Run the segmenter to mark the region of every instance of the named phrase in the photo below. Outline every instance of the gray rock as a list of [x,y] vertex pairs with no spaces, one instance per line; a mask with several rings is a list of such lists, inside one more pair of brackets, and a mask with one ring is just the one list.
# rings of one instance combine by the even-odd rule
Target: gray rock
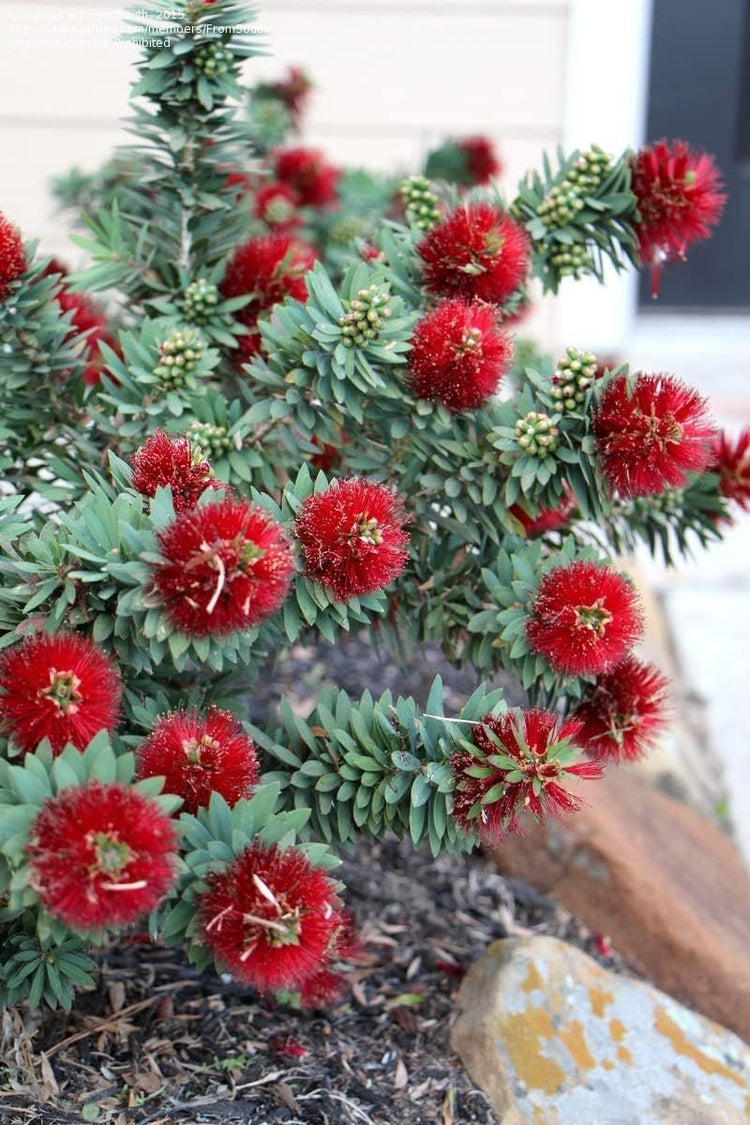
[[746,1125],[750,1119],[750,1049],[733,1033],[683,1007],[649,985],[608,972],[581,951],[554,938],[538,936],[494,942],[466,976],[459,994],[460,1013],[453,1030],[452,1043],[474,1081],[484,1090],[502,1125]]

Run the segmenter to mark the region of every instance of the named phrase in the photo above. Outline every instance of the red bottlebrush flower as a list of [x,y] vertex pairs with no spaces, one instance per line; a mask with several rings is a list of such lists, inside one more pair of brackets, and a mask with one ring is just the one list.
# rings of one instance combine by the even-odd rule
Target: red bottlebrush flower
[[342,451],[341,447],[349,444],[349,440],[346,434],[342,432],[340,446],[322,442],[317,438],[313,436],[312,442],[321,450],[310,458],[310,465],[328,474],[332,469],[337,468],[341,465],[342,459]]
[[667,722],[666,705],[668,681],[654,666],[628,656],[612,672],[600,676],[573,713],[581,723],[581,743],[590,755],[600,760],[631,761],[643,757]]
[[553,567],[540,581],[526,629],[527,639],[532,649],[542,655],[556,672],[577,676],[598,674],[609,671],[622,661],[642,633],[642,622],[636,593],[625,577],[609,566],[586,561],[578,561],[569,565]]
[[288,230],[301,222],[298,213],[298,199],[296,194],[288,185],[281,183],[267,183],[258,189],[255,195],[253,210],[254,215],[264,221],[270,226],[283,230]]
[[165,776],[164,791],[182,797],[184,811],[194,814],[198,808],[208,806],[212,792],[219,792],[230,807],[249,795],[258,779],[258,767],[255,746],[234,714],[212,707],[203,719],[196,710],[171,712],[160,717],[155,727],[137,753],[138,778]]
[[258,624],[277,610],[286,597],[295,568],[293,552],[281,526],[259,506],[243,501],[225,499],[182,514],[157,536],[165,562],[155,567],[154,583],[173,625],[191,636],[220,636]]
[[720,491],[728,500],[733,500],[744,510],[750,510],[750,429],[744,429],[735,442],[725,433],[720,433],[715,441],[712,461],[708,467],[710,471],[720,476]]
[[[97,386],[100,382],[104,362],[98,346],[100,340],[115,350],[119,351],[117,340],[110,331],[108,323],[101,308],[94,302],[83,294],[69,292],[64,286],[55,298],[63,313],[72,312],[72,327],[66,338],[68,340],[83,333],[88,333],[85,344],[84,353],[86,364],[82,377],[87,386]],[[48,274],[67,271],[60,263],[53,259],[45,272]]]
[[605,478],[613,490],[623,498],[656,494],[669,487],[678,488],[685,485],[687,472],[703,472],[710,463],[715,430],[707,415],[705,399],[695,390],[668,374],[639,374],[633,382],[624,374],[610,379],[592,423]]
[[575,497],[571,490],[566,486],[566,493],[555,508],[544,508],[539,510],[535,516],[530,516],[518,505],[512,505],[509,509],[510,513],[521,523],[526,538],[535,538],[544,534],[560,530],[566,526],[577,505]]
[[482,202],[462,205],[453,210],[420,241],[416,250],[423,260],[422,277],[428,293],[444,296],[461,297],[468,301],[479,300],[500,305],[521,285],[527,273],[529,261],[529,241],[524,229],[493,204]]
[[0,213],[0,301],[4,301],[9,292],[9,284],[19,278],[27,270],[27,261],[21,235],[5,216]]
[[210,465],[191,444],[187,437],[172,435],[164,431],[156,431],[139,449],[131,460],[133,489],[152,499],[159,486],[172,488],[174,510],[177,514],[194,509],[201,495],[208,489],[220,490],[227,487],[213,478]]
[[82,751],[100,730],[113,730],[118,719],[121,689],[118,672],[107,654],[87,638],[73,633],[62,632],[55,634],[39,633],[6,650],[0,657],[0,724],[23,752],[33,752],[44,738],[48,739],[56,755],[69,743]]
[[246,848],[224,871],[211,873],[207,878],[208,888],[198,899],[201,940],[238,980],[251,984],[260,992],[296,988],[326,967],[332,938],[338,925],[337,900],[333,885],[320,868],[313,867],[303,853],[293,848],[286,849],[254,843]]
[[501,165],[491,141],[485,137],[480,135],[471,137],[462,138],[457,141],[457,147],[465,154],[467,179],[469,185],[482,185],[487,183],[501,172]]
[[720,217],[727,197],[721,190],[723,186],[721,175],[710,155],[694,151],[683,141],[676,140],[669,143],[664,141],[642,148],[632,160],[632,189],[638,200],[639,218],[635,225],[640,260],[651,269],[653,297],[657,297],[662,269],[677,260],[684,259],[688,248],[694,242],[708,238]]
[[302,548],[306,575],[330,588],[338,602],[381,590],[396,578],[406,566],[409,535],[403,529],[406,513],[398,496],[386,486],[357,478],[334,481],[325,491],[309,497],[303,504],[296,523],[296,534]]
[[45,908],[72,928],[82,930],[128,925],[153,909],[169,890],[175,878],[177,839],[173,825],[155,801],[120,783],[105,784],[93,780],[81,788],[67,788],[55,798],[48,798],[34,822],[27,851],[31,859],[32,884]]
[[450,760],[456,781],[453,817],[466,832],[477,831],[481,839],[497,844],[506,833],[520,833],[521,827],[520,815],[527,811],[540,820],[548,813],[555,816],[580,809],[581,800],[567,791],[565,785],[575,777],[591,779],[601,777],[602,765],[585,759],[577,744],[581,724],[573,719],[562,720],[555,714],[537,709],[511,712],[497,716],[487,715],[474,727],[471,740],[476,752],[463,751],[455,753]]
[[409,362],[412,387],[418,398],[441,401],[450,411],[458,412],[478,407],[495,392],[511,361],[513,349],[511,337],[499,329],[495,309],[485,304],[468,305],[458,298],[442,301],[416,325]]
[[[303,275],[314,265],[316,254],[312,247],[281,234],[274,234],[250,240],[238,249],[228,264],[221,288],[224,297],[251,296],[249,303],[236,313],[237,319],[248,328],[254,329],[260,316],[287,297],[303,301],[308,297]],[[257,331],[239,338],[240,361],[246,361],[259,351],[261,337]]]
[[313,83],[303,69],[298,66],[289,66],[284,80],[268,85],[269,92],[282,101],[290,113],[296,123],[301,116],[313,87]]
[[323,207],[332,205],[337,200],[337,186],[341,171],[327,163],[323,154],[317,150],[301,147],[279,150],[274,155],[274,168],[277,179],[286,184],[295,192],[301,206]]

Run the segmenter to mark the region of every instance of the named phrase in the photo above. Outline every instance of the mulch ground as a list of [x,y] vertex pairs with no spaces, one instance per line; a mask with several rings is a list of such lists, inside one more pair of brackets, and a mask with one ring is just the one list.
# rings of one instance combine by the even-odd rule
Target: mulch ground
[[264,1001],[228,980],[196,973],[175,952],[146,944],[113,947],[102,956],[99,989],[83,995],[73,1014],[55,1013],[38,1025],[16,1012],[3,1015],[3,1072],[0,1078],[0,1125],[64,1125],[89,1120],[115,1125],[210,1125],[222,1122],[299,1125],[490,1125],[496,1121],[481,1091],[475,1088],[450,1048],[450,1028],[455,1012],[455,993],[465,969],[497,938],[533,932],[558,936],[586,950],[611,969],[623,966],[602,940],[526,885],[501,877],[492,863],[478,856],[429,857],[395,841],[359,845],[340,870],[348,890],[347,901],[358,919],[364,954],[348,977],[352,994],[331,1011],[302,1013]]

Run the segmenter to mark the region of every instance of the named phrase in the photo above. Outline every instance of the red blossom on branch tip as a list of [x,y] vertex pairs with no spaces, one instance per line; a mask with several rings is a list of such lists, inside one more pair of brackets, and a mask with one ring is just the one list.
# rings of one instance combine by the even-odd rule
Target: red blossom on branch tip
[[155,801],[122,784],[91,781],[82,788],[67,788],[55,798],[48,798],[33,823],[27,852],[30,859],[31,883],[45,908],[72,928],[83,930],[130,924],[154,908],[169,890],[175,879],[177,842],[174,826]]
[[624,374],[612,378],[605,389],[592,423],[603,474],[613,492],[623,498],[657,494],[667,488],[681,488],[687,483],[687,472],[703,472],[710,463],[716,430],[707,414],[707,402],[697,391],[668,374],[637,374],[633,380]]
[[750,510],[750,429],[744,429],[734,441],[724,431],[717,435],[713,448],[711,461],[708,470],[719,475],[720,481],[719,487],[722,495],[728,499],[734,501],[744,510]]
[[478,135],[459,139],[456,143],[458,148],[465,154],[468,177],[473,185],[483,185],[489,183],[492,178],[500,174],[502,167],[491,141],[485,136]]
[[255,194],[252,214],[261,219],[278,232],[289,232],[292,228],[300,225],[301,218],[298,212],[299,202],[298,197],[291,187],[282,183],[268,183],[258,188]]
[[577,743],[581,724],[574,719],[564,720],[550,712],[532,709],[524,711],[510,711],[497,716],[487,715],[473,727],[471,738],[473,749],[456,752],[450,760],[456,783],[453,802],[453,817],[466,832],[476,831],[482,840],[496,844],[507,834],[519,834],[522,830],[521,815],[527,812],[540,821],[548,814],[556,817],[579,809],[582,801],[565,788],[575,778],[591,779],[601,777],[602,765],[586,759]]
[[327,967],[332,944],[339,926],[338,901],[334,887],[322,869],[314,867],[300,850],[255,843],[249,846],[222,871],[210,873],[206,878],[207,888],[198,898],[199,930],[202,942],[237,979],[250,984],[261,992],[297,988]]
[[165,431],[157,430],[138,450],[131,460],[132,484],[135,490],[150,498],[155,496],[158,487],[171,487],[174,509],[177,514],[194,509],[200,497],[208,489],[221,490],[227,487],[212,476],[211,466],[191,444],[187,437],[169,434]]
[[448,299],[442,301],[417,324],[412,338],[409,365],[412,388],[418,398],[441,401],[450,411],[458,412],[478,407],[495,392],[511,361],[513,350],[511,337],[498,327],[496,311],[492,306],[484,304],[470,305],[459,299]]
[[586,561],[580,561],[567,565],[553,567],[540,581],[526,626],[527,639],[531,648],[545,658],[554,671],[566,675],[597,675],[611,670],[622,661],[642,633],[642,621],[636,592],[625,577],[609,566]]
[[0,215],[0,301],[4,301],[9,292],[9,284],[24,274],[27,268],[27,261],[22,238],[20,233],[1,212]]
[[255,746],[234,714],[211,706],[204,718],[195,710],[171,712],[160,717],[151,733],[137,752],[137,774],[139,778],[161,776],[165,778],[164,791],[182,797],[184,811],[193,814],[201,807],[207,807],[213,792],[219,793],[231,808],[241,799],[249,796],[258,778],[258,766]]
[[334,481],[325,491],[313,495],[304,502],[296,521],[296,535],[302,549],[305,574],[331,589],[338,602],[375,592],[385,587],[399,575],[406,565],[409,536],[403,527],[407,517],[400,498],[387,486],[356,478]]
[[341,172],[327,162],[323,154],[318,150],[301,147],[278,150],[273,156],[273,166],[277,180],[288,185],[295,193],[300,206],[324,207],[332,205],[337,200],[337,187]]
[[[317,255],[313,248],[284,234],[277,233],[249,240],[237,250],[228,263],[220,289],[224,297],[248,296],[251,300],[234,315],[247,328],[255,330],[259,319],[276,304],[289,297],[305,301],[307,293],[303,275],[313,267]],[[249,360],[260,348],[260,333],[256,330],[238,338],[238,357],[241,363]]]
[[560,530],[568,525],[571,517],[577,506],[577,502],[571,489],[566,485],[564,494],[557,506],[553,508],[542,508],[533,516],[528,515],[518,504],[510,506],[508,510],[519,522],[522,526],[524,534],[527,538],[535,538],[544,534]]
[[295,121],[298,121],[309,98],[309,94],[313,87],[313,83],[307,74],[301,67],[292,65],[288,67],[286,75],[284,79],[268,86],[269,91],[282,101]]
[[641,149],[632,160],[632,189],[637,199],[639,219],[634,223],[640,260],[651,269],[653,296],[657,297],[663,268],[685,257],[688,247],[694,242],[708,238],[719,220],[727,197],[723,192],[721,175],[712,156],[691,149],[684,141],[676,140],[671,142],[661,141]]
[[154,567],[153,583],[172,624],[191,636],[220,636],[258,624],[276,611],[287,595],[295,568],[293,552],[281,526],[261,507],[248,502],[225,499],[182,514],[157,536],[164,561]]
[[607,761],[633,761],[643,756],[653,745],[667,723],[666,709],[668,680],[653,666],[628,655],[612,672],[599,676],[592,687],[588,688],[583,700],[575,709],[574,716],[582,723],[580,739],[587,752],[596,759]]
[[48,739],[56,755],[69,743],[82,751],[100,730],[113,730],[118,720],[121,691],[119,674],[114,664],[105,652],[86,637],[64,631],[56,634],[38,633],[0,654],[0,726],[23,752],[34,752],[41,740]]
[[529,259],[529,240],[523,228],[492,203],[466,203],[449,212],[418,244],[417,251],[422,260],[422,277],[425,288],[429,293],[440,296],[460,297],[468,301],[479,300],[500,305],[521,285],[528,271]]

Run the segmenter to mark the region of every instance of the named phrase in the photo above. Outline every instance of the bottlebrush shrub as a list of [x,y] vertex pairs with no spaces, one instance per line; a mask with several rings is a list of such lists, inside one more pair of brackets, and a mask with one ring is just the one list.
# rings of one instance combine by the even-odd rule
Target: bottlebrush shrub
[[[674,187],[658,226],[659,191],[639,196],[638,157],[591,151],[560,155],[506,200],[496,188],[410,177],[403,183],[336,168],[294,136],[307,87],[300,75],[247,93],[239,83],[240,66],[261,48],[241,0],[177,0],[181,28],[166,47],[140,47],[133,126],[142,144],[90,178],[70,175],[60,189],[87,227],[76,239],[92,263],[74,275],[20,239],[8,216],[0,227],[0,466],[0,995],[4,1003],[66,1005],[95,978],[88,949],[134,925],[252,986],[316,1005],[341,996],[340,965],[354,948],[342,889],[332,876],[338,847],[391,831],[438,854],[521,830],[525,818],[575,813],[571,779],[595,780],[606,763],[643,754],[666,721],[666,683],[633,652],[642,628],[637,593],[612,560],[641,541],[667,557],[713,541],[748,502],[747,439],[718,435],[699,396],[670,373],[607,369],[586,349],[571,346],[558,360],[514,346],[511,328],[526,304],[531,279],[554,291],[564,280],[645,259],[643,223],[673,250],[710,228],[708,211],[676,233],[678,181],[693,187],[683,151],[642,164]],[[280,698],[277,717],[259,724],[252,689],[298,640],[337,643],[347,634],[372,635],[403,665],[422,640],[438,644],[452,663],[474,669],[479,685],[460,714],[444,715],[439,678],[422,710],[413,699],[324,689],[307,717]],[[500,669],[522,684],[525,707],[512,710],[480,681]],[[149,41],[163,8],[148,2],[134,14],[136,38]],[[491,156],[474,141],[459,146],[465,159]]]

